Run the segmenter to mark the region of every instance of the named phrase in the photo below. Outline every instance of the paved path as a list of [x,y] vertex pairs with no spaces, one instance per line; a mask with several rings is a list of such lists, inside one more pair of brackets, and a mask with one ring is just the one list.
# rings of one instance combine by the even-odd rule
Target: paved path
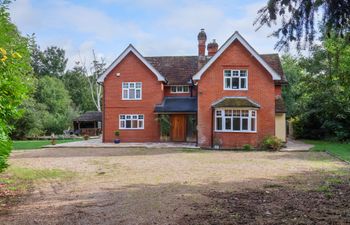
[[309,151],[313,146],[314,145],[308,144],[307,144],[299,140],[289,139],[288,140],[286,148],[283,148],[282,151]]
[[60,144],[52,145],[45,146],[45,147],[50,148],[198,148],[195,143],[184,143],[178,142],[180,143],[160,142],[156,142],[134,143],[121,143],[117,144],[111,143],[103,143],[101,139],[101,138],[97,139],[92,139],[81,141],[64,143]]

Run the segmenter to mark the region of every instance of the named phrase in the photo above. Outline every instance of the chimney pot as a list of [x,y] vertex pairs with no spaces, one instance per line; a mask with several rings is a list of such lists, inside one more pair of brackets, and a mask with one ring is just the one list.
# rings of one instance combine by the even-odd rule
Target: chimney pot
[[215,39],[214,38],[212,42],[208,44],[207,48],[208,52],[208,56],[213,57],[211,56],[215,55],[218,50],[218,44],[217,44]]

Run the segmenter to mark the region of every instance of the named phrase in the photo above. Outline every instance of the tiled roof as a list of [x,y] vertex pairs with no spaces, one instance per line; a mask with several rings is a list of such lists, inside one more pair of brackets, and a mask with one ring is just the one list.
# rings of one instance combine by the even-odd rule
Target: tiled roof
[[160,105],[156,105],[155,110],[155,112],[159,113],[163,113],[165,112],[169,113],[174,112],[192,112],[196,113],[197,111],[197,97],[165,97],[163,101]]
[[145,57],[146,60],[157,70],[164,76],[165,76],[169,84],[175,85],[180,84],[187,84],[190,82],[191,78],[198,70],[198,56],[164,56],[160,57]]
[[264,60],[267,63],[280,75],[281,75],[281,80],[279,81],[275,81],[276,84],[287,84],[287,81],[283,71],[280,59],[278,54],[260,54],[260,55]]
[[284,101],[282,97],[277,97],[275,100],[275,112],[278,113],[286,113],[286,109]]
[[81,115],[75,119],[73,120],[76,121],[102,121],[102,112],[94,111],[89,111]]
[[246,97],[224,97],[224,98],[220,100],[212,105],[215,108],[228,107],[232,107],[253,108],[260,108],[259,104],[258,104]]
[[[198,73],[198,56],[161,56],[159,57],[144,57],[158,72],[167,78],[168,84],[173,85],[181,85],[188,84],[194,74]],[[261,56],[276,72],[282,76],[282,81],[274,81],[278,84],[283,84],[287,82],[283,72],[280,60],[278,54],[262,54]],[[206,61],[210,60],[206,57]]]

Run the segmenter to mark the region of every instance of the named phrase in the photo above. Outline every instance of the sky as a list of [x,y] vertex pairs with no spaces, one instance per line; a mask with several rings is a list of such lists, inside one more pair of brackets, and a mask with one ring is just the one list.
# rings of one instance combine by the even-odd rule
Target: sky
[[212,1],[204,0],[86,0],[17,0],[10,5],[11,20],[16,24],[23,35],[29,35],[35,33],[37,42],[42,50],[53,45],[65,49],[67,58],[69,59],[68,68],[72,68],[75,61],[90,62],[93,49],[99,57],[105,58],[107,64],[112,62],[131,42],[143,56],[188,55],[197,55],[197,35],[201,28],[205,29],[209,41],[215,39],[221,46],[236,30],[260,53],[270,53],[275,52],[274,47],[277,38],[268,37],[274,29],[266,27],[257,31],[253,24],[258,10],[266,4],[266,0],[261,1],[241,0],[218,0]]

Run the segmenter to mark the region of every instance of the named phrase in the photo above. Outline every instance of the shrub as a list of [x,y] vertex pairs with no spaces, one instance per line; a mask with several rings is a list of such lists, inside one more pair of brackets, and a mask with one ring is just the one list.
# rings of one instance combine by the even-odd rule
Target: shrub
[[277,151],[281,149],[283,145],[282,140],[274,136],[269,135],[264,138],[262,142],[262,147],[263,149],[267,149],[275,151]]
[[117,130],[115,131],[114,132],[115,136],[118,137],[120,136],[120,132],[121,131]]
[[252,150],[252,146],[250,144],[246,144],[244,145],[243,146],[243,150],[248,151]]

